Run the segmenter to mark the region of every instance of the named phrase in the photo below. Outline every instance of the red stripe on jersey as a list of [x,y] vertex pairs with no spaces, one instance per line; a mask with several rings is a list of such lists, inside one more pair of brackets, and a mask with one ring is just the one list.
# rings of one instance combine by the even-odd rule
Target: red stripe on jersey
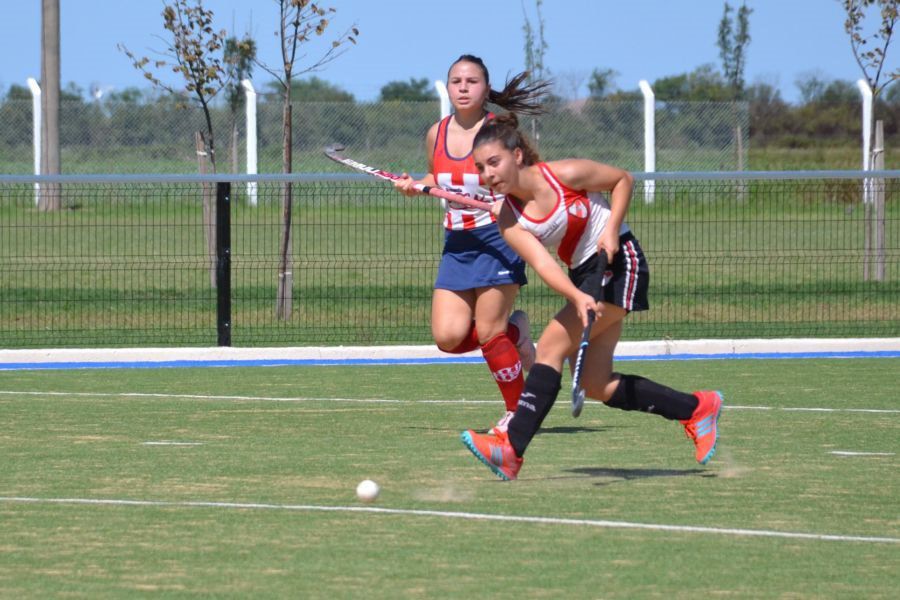
[[565,233],[557,251],[558,256],[567,265],[571,265],[572,257],[589,221],[590,211],[590,201],[584,193],[572,189],[560,182],[545,163],[541,163],[540,168],[545,177],[556,190],[559,202],[564,203],[566,212],[567,222]]

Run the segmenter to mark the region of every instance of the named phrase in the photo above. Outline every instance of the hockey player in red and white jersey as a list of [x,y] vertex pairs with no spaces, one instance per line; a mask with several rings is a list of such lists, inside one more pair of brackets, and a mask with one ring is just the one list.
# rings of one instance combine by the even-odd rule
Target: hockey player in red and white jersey
[[[524,261],[503,241],[492,213],[448,202],[444,219],[445,241],[432,299],[431,324],[433,338],[440,349],[449,353],[460,354],[480,348],[504,399],[506,410],[491,432],[504,433],[524,385],[523,368],[527,370],[534,361],[534,347],[530,334],[527,316],[521,311],[511,312],[520,287],[527,283]],[[452,64],[448,73],[447,90],[455,112],[431,126],[426,137],[429,171],[422,180],[415,181],[406,174],[394,185],[407,196],[416,193],[413,187],[416,183],[501,200],[481,180],[471,156],[472,141],[479,128],[493,116],[486,108],[488,102],[505,109],[534,113],[540,111],[539,99],[547,84],[523,85],[525,74],[516,75],[499,93],[491,88],[487,69],[480,58],[464,54]]]
[[[621,334],[623,318],[630,312],[648,309],[649,269],[640,245],[624,221],[631,197],[634,179],[626,171],[590,160],[570,159],[543,163],[518,129],[515,113],[493,119],[480,129],[473,142],[473,158],[486,185],[506,199],[494,209],[504,239],[567,303],[549,323],[538,340],[535,365],[531,368],[515,412],[504,435],[483,436],[469,429],[460,436],[470,451],[502,479],[515,479],[521,467],[523,454],[555,401],[561,387],[561,373],[564,360],[573,365],[583,328],[588,325],[588,311],[597,313],[587,346],[581,380],[587,396],[618,409],[654,413],[667,419],[680,421],[695,446],[695,460],[705,465],[716,451],[718,417],[723,404],[719,391],[680,392],[641,377],[613,372],[613,354]],[[608,257],[608,267],[600,273],[600,252]],[[568,268],[568,275],[550,253],[552,249]]]

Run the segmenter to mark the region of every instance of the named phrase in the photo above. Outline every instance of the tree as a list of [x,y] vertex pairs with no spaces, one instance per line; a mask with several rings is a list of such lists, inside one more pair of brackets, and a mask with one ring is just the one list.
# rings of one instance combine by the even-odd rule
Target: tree
[[526,12],[523,0],[523,14],[524,18],[523,31],[525,35],[524,49],[525,53],[525,68],[529,73],[528,84],[544,78],[544,56],[548,46],[544,37],[544,21],[541,10],[542,0],[535,0],[535,6],[537,18],[537,35]]
[[[174,95],[186,96],[202,108],[206,127],[205,131],[198,131],[200,160],[200,172],[206,172],[205,159],[209,161],[212,172],[216,172],[216,159],[213,126],[210,109],[211,101],[226,85],[222,54],[225,40],[225,30],[215,31],[212,26],[213,13],[203,7],[202,0],[172,0],[172,4],[165,4],[162,12],[164,27],[171,36],[163,59],[153,62],[154,69],[167,68],[182,75],[185,85],[183,90],[178,90],[163,82],[148,66],[150,59],[146,56],[139,59],[122,44],[118,48],[127,55],[136,69],[140,70],[153,85]],[[202,196],[204,228],[207,244],[211,285],[216,287],[216,236],[215,187],[204,183]]]
[[[55,175],[60,173],[61,163],[60,159],[59,118],[60,84],[60,19],[59,0],[42,0],[42,9],[41,80],[41,110],[42,114],[41,147],[41,175]],[[41,211],[59,210],[62,204],[59,184],[45,184],[40,187],[38,206]]]
[[590,98],[595,99],[603,99],[615,90],[614,82],[619,73],[613,69],[609,68],[600,70],[595,68],[592,72],[588,83],[588,87]]
[[[327,81],[315,76],[306,79],[291,81],[291,96],[293,100],[304,102],[355,102],[355,97],[351,93]],[[269,89],[276,93],[281,94],[283,90],[282,85],[276,81],[272,81],[268,83]]]
[[698,67],[692,72],[661,78],[655,81],[652,86],[657,97],[662,101],[724,101],[732,99],[731,90],[721,74],[710,63]]
[[[849,36],[853,54],[865,77],[874,96],[878,96],[883,89],[900,78],[900,68],[886,74],[887,80],[880,83],[887,52],[900,9],[900,0],[841,0],[847,15],[844,27]],[[865,36],[863,31],[868,9],[877,6],[880,10],[881,24],[877,32]],[[865,49],[871,42],[874,47],[869,50]]]
[[[543,79],[545,74],[544,56],[548,47],[544,35],[544,21],[541,10],[542,0],[535,0],[535,7],[537,19],[537,33],[531,23],[526,12],[523,0],[522,4],[524,21],[523,30],[525,37],[524,47],[525,55],[525,66],[528,73],[527,84],[532,85]],[[539,135],[537,119],[531,117],[532,138],[535,144],[539,144]]]
[[717,43],[722,61],[724,76],[730,87],[735,99],[741,98],[744,91],[744,73],[746,57],[746,48],[750,41],[749,28],[749,16],[753,11],[744,5],[738,9],[736,23],[731,20],[730,13],[734,9],[725,1],[723,17],[719,24],[718,39]]
[[[291,173],[293,164],[292,151],[292,80],[294,76],[320,69],[344,53],[348,42],[355,44],[359,31],[354,24],[333,40],[318,60],[295,72],[298,49],[324,34],[331,22],[325,16],[337,13],[333,7],[324,8],[308,0],[278,0],[280,20],[276,34],[280,39],[281,68],[277,69],[257,60],[257,64],[272,75],[280,85],[283,99],[282,168],[284,173]],[[291,284],[288,260],[291,244],[292,185],[287,181],[282,187],[282,232],[280,250],[278,289],[276,303],[276,316],[280,319],[286,319],[290,312]]]
[[240,83],[251,76],[253,63],[256,57],[256,41],[247,33],[242,39],[232,36],[225,39],[224,59],[227,76],[226,93],[226,99],[229,109],[231,124],[231,150],[232,172],[237,173],[239,169],[238,162],[238,113],[244,105],[245,96]]
[[401,101],[418,102],[436,100],[436,95],[427,78],[420,79],[410,78],[409,82],[399,81],[391,81],[381,88],[380,93],[380,101]]
[[225,42],[225,30],[215,31],[212,27],[213,12],[204,8],[201,0],[173,0],[171,4],[165,4],[162,14],[165,28],[171,36],[164,59],[153,62],[154,69],[167,68],[182,75],[185,85],[183,90],[178,90],[160,80],[147,65],[152,61],[147,57],[138,58],[122,44],[118,46],[132,61],[134,67],[143,72],[145,77],[156,87],[175,95],[185,95],[202,108],[207,129],[200,134],[213,171],[217,170],[213,127],[210,110],[210,102],[227,85],[222,53]]

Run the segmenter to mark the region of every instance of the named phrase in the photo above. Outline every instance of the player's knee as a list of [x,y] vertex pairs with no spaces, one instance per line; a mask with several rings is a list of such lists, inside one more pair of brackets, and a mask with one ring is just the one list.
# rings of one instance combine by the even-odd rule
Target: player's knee
[[612,396],[612,390],[609,384],[609,380],[605,381],[598,381],[586,382],[585,389],[586,396],[590,398],[604,403],[608,403]]
[[435,335],[434,338],[435,343],[439,350],[449,353],[454,353],[463,342],[462,338],[445,336],[439,336]]

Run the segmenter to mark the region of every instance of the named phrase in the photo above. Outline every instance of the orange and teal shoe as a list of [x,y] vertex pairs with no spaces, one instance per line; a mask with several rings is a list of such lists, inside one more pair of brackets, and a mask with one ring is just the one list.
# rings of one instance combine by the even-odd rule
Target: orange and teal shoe
[[719,391],[698,391],[693,393],[698,399],[698,405],[690,419],[681,421],[685,428],[686,435],[694,442],[696,449],[696,460],[701,464],[707,464],[715,454],[718,434],[717,427],[719,417],[723,403],[723,397]]
[[516,456],[515,452],[508,439],[507,433],[503,432],[492,435],[479,434],[470,429],[461,434],[461,440],[472,453],[483,463],[490,468],[493,473],[503,480],[515,480],[523,462],[522,458]]

